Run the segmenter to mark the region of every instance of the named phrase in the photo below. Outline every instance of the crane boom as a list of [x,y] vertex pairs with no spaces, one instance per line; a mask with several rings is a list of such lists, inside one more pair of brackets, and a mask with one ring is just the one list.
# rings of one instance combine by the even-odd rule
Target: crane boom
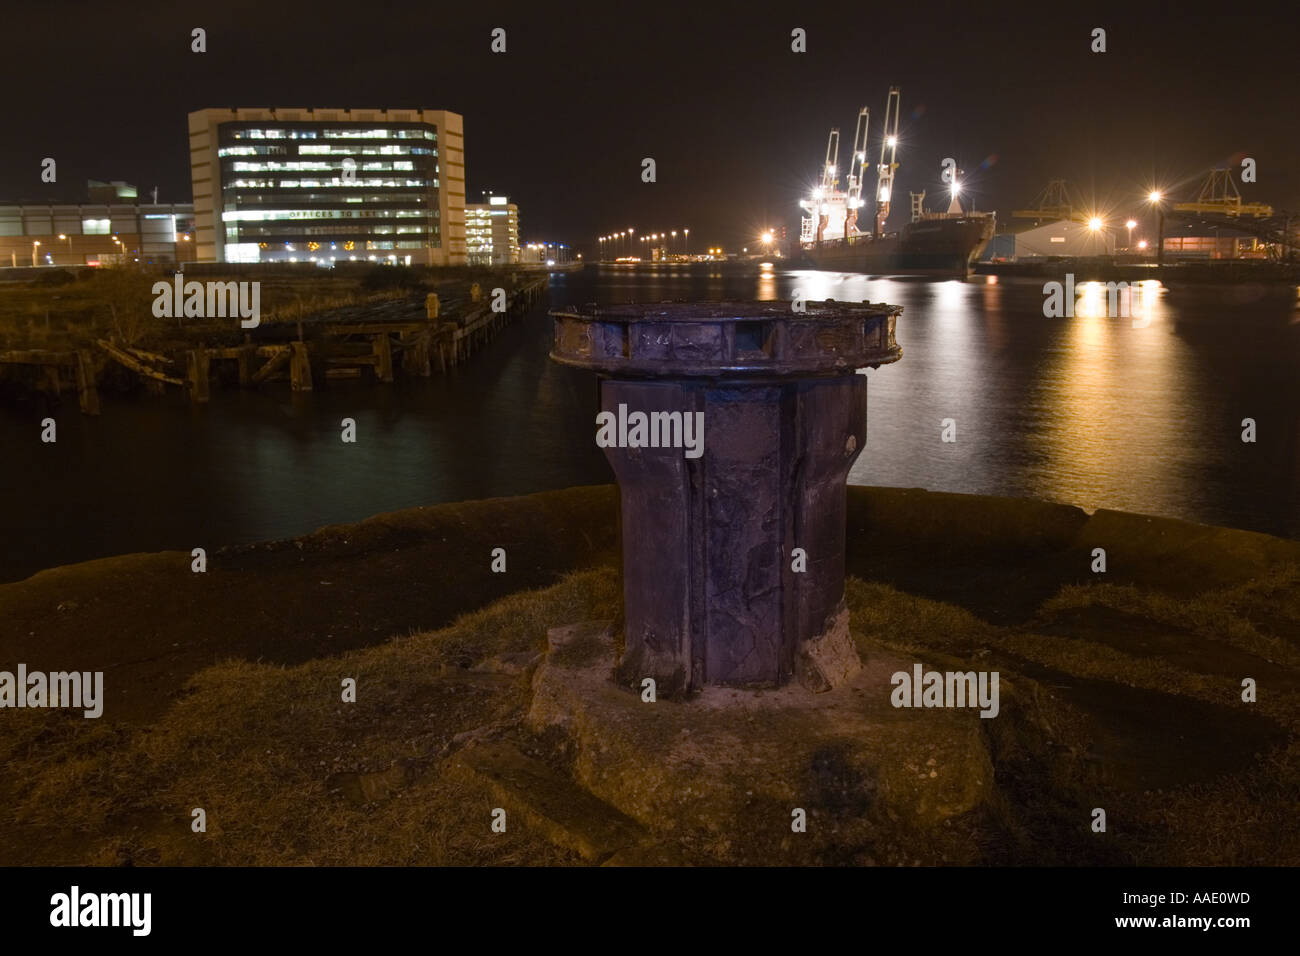
[[837,181],[837,166],[839,146],[839,127],[831,128],[828,141],[825,163],[823,167],[821,185],[824,190],[828,191],[834,189]]
[[852,156],[850,161],[848,178],[846,236],[857,232],[858,209],[864,204],[861,196],[867,165],[867,142],[869,119],[869,109],[864,106],[860,111],[855,131]]
[[899,164],[895,161],[900,107],[900,87],[890,87],[883,126],[876,201],[875,233],[878,237],[882,233],[889,213],[893,187],[894,172]]

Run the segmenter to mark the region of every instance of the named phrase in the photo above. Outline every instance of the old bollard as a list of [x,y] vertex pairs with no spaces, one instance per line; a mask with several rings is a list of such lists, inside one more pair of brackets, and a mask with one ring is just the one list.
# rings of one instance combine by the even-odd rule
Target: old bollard
[[654,678],[661,694],[696,690],[705,685],[774,686],[795,677],[813,690],[826,690],[860,667],[849,633],[843,594],[847,474],[866,442],[866,380],[857,370],[899,360],[894,328],[901,306],[810,302],[803,314],[770,302],[623,305],[554,311],[553,361],[595,371],[601,376],[597,442],[604,447],[621,490],[625,637],[617,675],[624,684]]
[[480,285],[478,282],[474,282],[470,288],[470,294],[471,302],[476,303],[480,302],[482,297],[482,290]]
[[426,297],[426,317],[430,320],[437,319],[439,315],[440,302],[437,293],[429,293]]

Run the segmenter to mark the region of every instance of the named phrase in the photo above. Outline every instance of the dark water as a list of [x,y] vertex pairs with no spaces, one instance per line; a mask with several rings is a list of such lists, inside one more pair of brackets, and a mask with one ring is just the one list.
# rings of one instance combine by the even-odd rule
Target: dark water
[[[553,303],[709,298],[787,298],[796,286],[809,298],[885,301],[905,306],[898,329],[903,361],[869,372],[868,440],[851,482],[1049,499],[1094,508],[1116,508],[1300,537],[1300,316],[1293,303],[1189,301],[1162,292],[1145,327],[1106,317],[1043,318],[1041,283],[867,279],[812,272],[774,275],[667,266],[655,272],[620,270],[553,276]],[[540,308],[451,375],[378,386],[350,383],[296,396],[280,385],[257,392],[217,389],[206,408],[175,394],[166,400],[106,398],[100,419],[84,418],[72,402],[0,408],[0,528],[3,532],[0,579],[14,580],[46,567],[110,554],[228,544],[285,537],[395,509],[446,501],[517,494],[613,479],[594,442],[595,386],[591,375],[549,363],[550,320]],[[48,413],[58,420],[58,443],[41,444],[39,421]],[[340,442],[340,420],[356,419],[358,443]],[[957,443],[940,442],[941,420],[957,421]],[[1241,420],[1256,419],[1258,442],[1241,442]]]

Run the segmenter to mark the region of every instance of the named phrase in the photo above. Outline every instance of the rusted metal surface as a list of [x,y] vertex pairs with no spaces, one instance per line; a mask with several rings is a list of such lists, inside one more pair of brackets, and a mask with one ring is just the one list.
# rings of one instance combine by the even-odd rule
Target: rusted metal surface
[[807,304],[806,313],[793,313],[789,306],[769,302],[665,303],[650,305],[585,306],[580,309],[552,311],[555,323],[552,359],[612,376],[795,377],[835,375],[897,361],[902,355],[893,335],[900,306],[827,302]]
[[841,644],[847,641],[847,618],[843,612],[845,481],[865,443],[867,380],[855,370],[896,361],[902,356],[893,334],[901,306],[808,302],[808,313],[793,313],[788,306],[762,302],[596,306],[552,312],[555,322],[553,360],[600,374],[600,406],[612,416],[703,413],[702,453],[695,458],[667,440],[604,448],[621,490],[625,633],[619,678],[636,686],[644,677],[654,677],[661,693],[689,691],[707,684],[771,687],[800,672],[801,651],[835,631]]

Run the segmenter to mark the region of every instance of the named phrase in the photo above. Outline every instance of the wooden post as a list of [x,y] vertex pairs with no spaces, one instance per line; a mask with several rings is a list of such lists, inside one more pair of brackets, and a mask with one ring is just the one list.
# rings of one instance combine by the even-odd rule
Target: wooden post
[[76,376],[80,408],[83,413],[91,415],[100,415],[99,399],[96,385],[93,361],[91,354],[85,350],[77,351]]
[[291,361],[291,386],[293,391],[313,391],[313,385],[310,358],[307,348],[306,343],[299,341],[291,343],[292,352]]
[[372,350],[375,357],[375,369],[377,377],[380,382],[390,383],[394,380],[391,345],[387,331],[374,335],[372,342]]
[[187,376],[190,389],[190,396],[193,401],[202,403],[209,401],[209,377],[210,357],[206,349],[197,349],[188,351],[188,372]]

